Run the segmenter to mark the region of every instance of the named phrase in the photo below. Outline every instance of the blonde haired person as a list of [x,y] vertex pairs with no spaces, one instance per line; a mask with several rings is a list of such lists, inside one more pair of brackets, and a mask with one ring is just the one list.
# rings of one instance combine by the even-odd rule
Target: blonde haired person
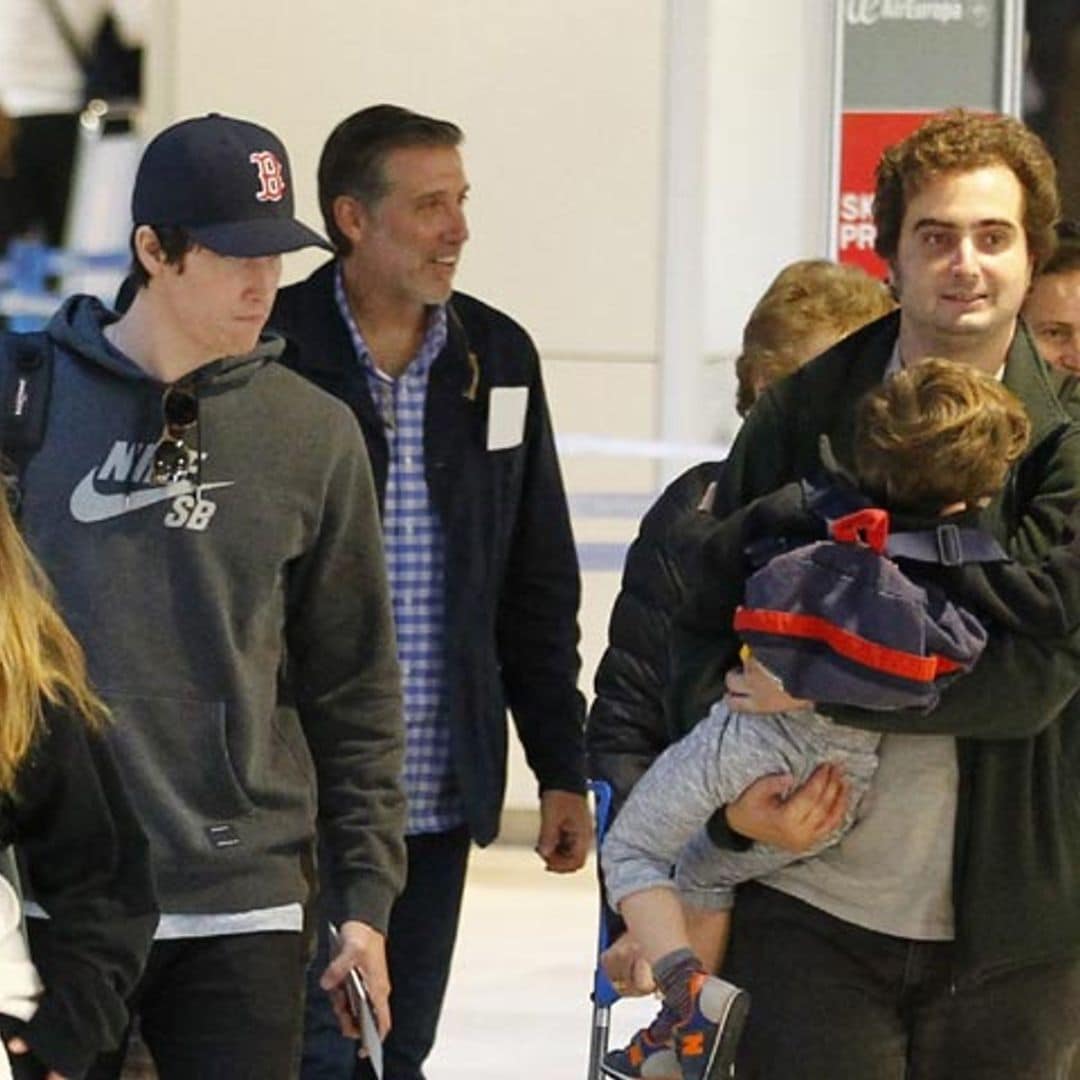
[[752,311],[743,330],[742,351],[736,361],[737,388],[736,405],[739,415],[745,417],[756,399],[769,386],[790,374],[847,335],[893,310],[896,304],[887,286],[861,269],[822,259],[805,259],[789,264],[775,277]]
[[47,580],[16,529],[6,498],[0,493],[0,845],[16,844],[24,889],[49,918],[31,920],[31,964],[20,924],[21,912],[13,884],[0,877],[0,1026],[13,1064],[0,1048],[0,1075],[45,1075],[51,1080],[81,1075],[100,1051],[115,1044],[126,1024],[125,996],[141,971],[157,919],[146,842],[125,796],[116,768],[98,733],[107,722],[106,711],[88,682],[83,652],[54,605]]

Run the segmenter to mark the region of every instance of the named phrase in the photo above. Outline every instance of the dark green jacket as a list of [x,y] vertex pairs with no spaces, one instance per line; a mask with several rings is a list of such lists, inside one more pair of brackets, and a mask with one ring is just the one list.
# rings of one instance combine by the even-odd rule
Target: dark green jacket
[[[954,868],[958,977],[974,978],[996,969],[1080,952],[1080,631],[1066,639],[1044,640],[995,631],[976,670],[947,689],[937,709],[875,712],[826,705],[823,710],[841,722],[872,730],[946,734],[958,737],[959,789]],[[896,312],[860,330],[770,390],[756,404],[735,442],[717,494],[716,511],[721,518],[790,480],[814,474],[819,465],[819,436],[827,433],[840,462],[851,467],[855,403],[863,393],[881,381],[899,332]],[[1071,421],[1047,368],[1021,326],[1010,350],[1003,382],[1024,402],[1033,425],[1030,449],[1012,469],[1004,491],[983,515],[983,522],[1017,558],[1033,562],[1053,547],[1072,544],[1069,558],[1076,559],[1077,506],[1080,501],[1080,426]],[[679,666],[674,705],[686,723],[700,717],[708,702],[722,696],[722,660],[716,658],[714,617],[704,592],[680,616]]]

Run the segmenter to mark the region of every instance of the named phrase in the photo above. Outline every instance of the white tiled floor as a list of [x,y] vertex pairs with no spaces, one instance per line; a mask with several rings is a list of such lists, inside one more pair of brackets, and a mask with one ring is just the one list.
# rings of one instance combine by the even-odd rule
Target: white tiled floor
[[[543,1080],[583,1080],[586,1073],[591,1007],[589,995],[596,938],[597,894],[595,871],[592,865],[569,877],[545,873],[536,855],[524,847],[498,846],[473,853],[457,950],[437,1045],[426,1069],[429,1080],[506,1080],[527,1075]],[[613,1011],[613,1041],[647,1020],[654,1010],[653,1001],[621,1002]]]

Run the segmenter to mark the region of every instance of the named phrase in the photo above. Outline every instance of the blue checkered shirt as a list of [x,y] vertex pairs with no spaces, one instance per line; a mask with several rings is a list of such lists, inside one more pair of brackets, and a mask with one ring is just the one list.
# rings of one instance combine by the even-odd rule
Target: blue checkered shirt
[[444,539],[441,525],[431,506],[426,482],[423,436],[426,395],[430,368],[447,341],[447,314],[444,306],[432,307],[422,345],[404,373],[395,380],[377,368],[349,308],[339,265],[335,280],[335,297],[368,380],[370,393],[384,424],[389,460],[384,506],[383,528],[399,658],[402,668],[406,729],[404,783],[408,801],[407,833],[412,834],[446,831],[463,823],[466,817],[453,772],[444,673]]

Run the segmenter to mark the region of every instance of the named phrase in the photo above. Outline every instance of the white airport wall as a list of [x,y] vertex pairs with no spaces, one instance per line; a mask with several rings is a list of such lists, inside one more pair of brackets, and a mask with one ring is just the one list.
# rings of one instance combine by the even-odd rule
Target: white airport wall
[[318,223],[314,168],[323,141],[336,121],[366,105],[385,100],[455,120],[466,131],[466,163],[473,190],[470,212],[473,237],[458,282],[519,316],[552,351],[651,357],[656,333],[657,207],[664,13],[663,4],[594,0],[312,0],[174,0],[172,116],[218,110],[260,120],[277,130],[291,151],[301,213]]
[[707,118],[704,305],[707,407],[699,437],[729,438],[736,428],[734,361],[741,339],[741,328],[751,308],[782,266],[797,259],[824,256],[828,251],[829,153],[831,130],[834,5],[826,0],[714,0],[712,12],[708,114]]
[[[319,150],[333,123],[364,105],[387,100],[452,119],[466,129],[465,161],[473,188],[469,211],[472,235],[458,284],[510,312],[529,328],[541,349],[557,432],[648,440],[659,437],[662,396],[680,392],[676,437],[687,442],[726,441],[735,429],[733,368],[743,320],[758,295],[782,264],[825,251],[833,4],[827,0],[243,0],[155,0],[148,78],[147,133],[178,118],[214,110],[257,120],[277,130],[291,151],[300,216],[318,225],[314,173]],[[654,492],[662,469],[647,458],[589,455],[564,457],[567,485],[572,492]],[[582,619],[585,693],[604,642],[618,571],[587,572]],[[664,231],[679,216],[700,226],[680,243],[700,244],[701,271],[692,304],[678,304],[677,278],[665,290],[664,267],[678,266]],[[637,520],[577,516],[574,526],[580,540],[629,543]],[[668,56],[695,52],[685,28],[696,28],[704,54],[702,79],[669,79]],[[535,784],[515,749],[508,805],[517,808],[535,805]],[[695,323],[686,337],[698,347],[659,359],[672,329],[664,320],[675,310]],[[317,260],[294,255],[286,265],[286,279],[298,278]],[[688,206],[667,201],[686,176]],[[677,472],[701,455],[666,465]],[[682,122],[671,139],[668,112]]]

